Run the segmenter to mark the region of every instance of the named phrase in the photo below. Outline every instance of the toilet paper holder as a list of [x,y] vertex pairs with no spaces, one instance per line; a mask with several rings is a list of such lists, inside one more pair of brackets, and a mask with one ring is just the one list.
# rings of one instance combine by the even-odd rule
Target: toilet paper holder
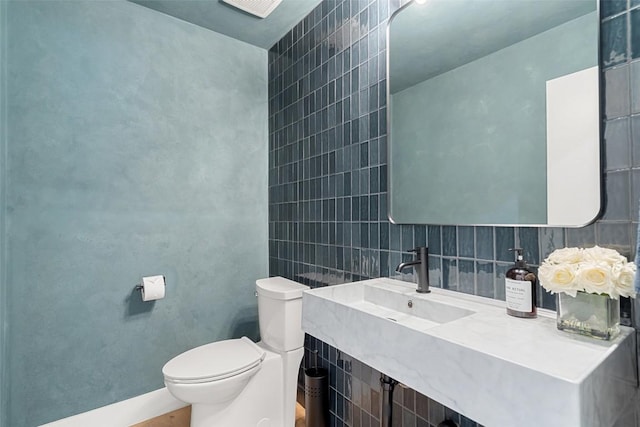
[[166,288],[166,280],[164,275],[157,275],[155,276],[142,277],[141,281],[134,289],[139,291],[143,302],[149,302],[165,298]]
[[[141,282],[134,287],[134,290],[142,292],[143,286]],[[163,284],[166,288],[166,278],[163,274]]]

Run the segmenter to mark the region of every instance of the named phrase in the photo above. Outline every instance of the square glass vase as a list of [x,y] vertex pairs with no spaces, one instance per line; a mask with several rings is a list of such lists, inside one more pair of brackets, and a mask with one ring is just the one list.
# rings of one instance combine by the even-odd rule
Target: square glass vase
[[619,325],[620,315],[620,309],[619,300],[610,299],[608,295],[577,292],[576,298],[564,293],[557,293],[557,328],[564,331],[604,340],[612,340],[620,331]]

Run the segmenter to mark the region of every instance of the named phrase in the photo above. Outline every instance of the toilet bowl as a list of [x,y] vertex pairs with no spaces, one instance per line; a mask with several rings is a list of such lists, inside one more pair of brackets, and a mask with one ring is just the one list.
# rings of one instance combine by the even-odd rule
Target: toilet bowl
[[297,375],[303,353],[304,333],[301,329],[301,307],[302,291],[308,287],[280,277],[257,280],[256,285],[260,329],[262,340],[256,343],[245,337],[211,343],[187,351],[175,357],[165,364],[162,371],[167,388],[174,397],[192,405],[191,427],[293,427],[295,422],[295,406]]
[[163,368],[165,383],[171,393],[180,400],[192,403],[224,404],[236,398],[244,388],[249,381],[259,370],[266,353],[244,336],[240,339],[221,341],[192,349],[170,360]]

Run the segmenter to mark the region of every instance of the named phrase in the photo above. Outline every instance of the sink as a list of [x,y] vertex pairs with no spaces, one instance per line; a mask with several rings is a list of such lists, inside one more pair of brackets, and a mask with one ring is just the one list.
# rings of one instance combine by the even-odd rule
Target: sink
[[523,319],[507,316],[505,302],[436,288],[427,294],[416,293],[416,285],[388,278],[382,278],[308,290],[303,293],[303,314],[302,325],[304,331],[423,394],[486,426],[516,425],[520,427],[536,427],[542,425],[570,427],[612,427],[636,393],[637,385],[635,350],[635,335],[632,328],[622,327],[620,335],[613,341],[604,342],[568,334],[557,330],[555,323],[555,312],[540,309],[537,319]]
[[426,298],[419,297],[415,289],[408,289],[406,285],[399,285],[392,283],[370,283],[359,282],[355,284],[326,288],[331,290],[331,294],[336,303],[340,303],[372,315],[395,322],[401,323],[406,326],[418,330],[423,330],[473,314],[474,311]]

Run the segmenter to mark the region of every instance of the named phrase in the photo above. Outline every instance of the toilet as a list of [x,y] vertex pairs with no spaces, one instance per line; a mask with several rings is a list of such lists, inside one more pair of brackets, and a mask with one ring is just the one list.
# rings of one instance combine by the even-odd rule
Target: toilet
[[261,341],[255,343],[246,337],[210,343],[187,351],[175,357],[165,364],[162,370],[166,387],[175,398],[192,405],[191,418],[191,427],[293,427],[295,423],[295,408],[298,371],[303,355],[304,333],[301,328],[302,306],[302,292],[309,287],[281,277],[256,280]]

